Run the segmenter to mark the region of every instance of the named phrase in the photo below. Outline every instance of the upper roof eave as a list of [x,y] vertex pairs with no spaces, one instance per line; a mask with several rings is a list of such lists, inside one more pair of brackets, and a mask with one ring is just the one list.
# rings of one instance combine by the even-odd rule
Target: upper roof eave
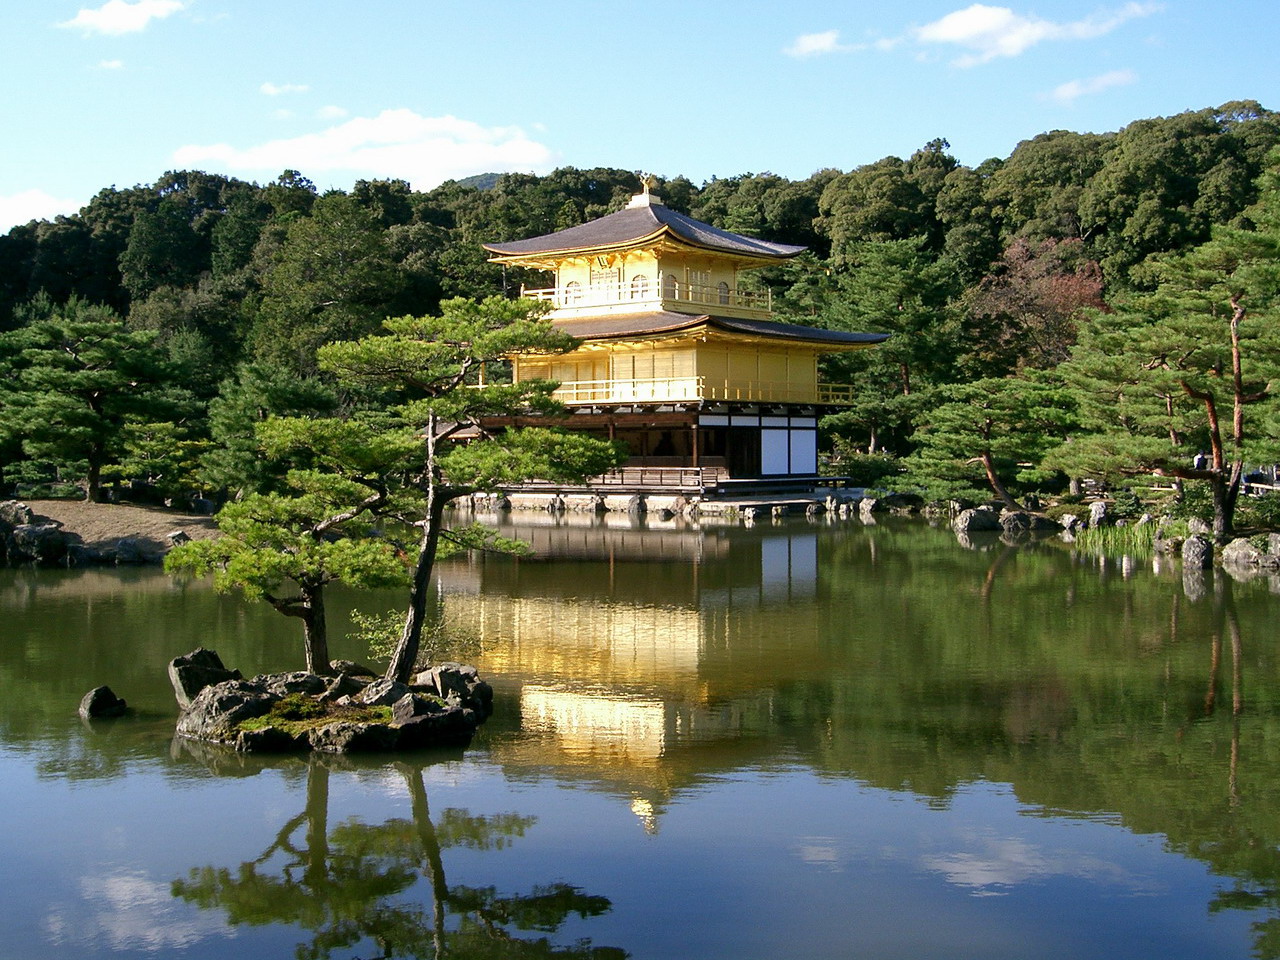
[[494,255],[491,261],[515,263],[546,260],[554,256],[563,257],[625,250],[667,237],[689,246],[750,261],[765,263],[787,259],[804,251],[806,247],[761,240],[722,230],[672,210],[661,204],[654,203],[639,207],[630,207],[602,218],[539,237],[503,243],[486,243],[481,246]]

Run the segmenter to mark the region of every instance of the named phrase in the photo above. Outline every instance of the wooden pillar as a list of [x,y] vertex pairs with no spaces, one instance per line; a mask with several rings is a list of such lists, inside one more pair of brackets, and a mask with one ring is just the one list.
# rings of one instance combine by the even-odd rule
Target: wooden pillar
[[696,467],[700,465],[699,460],[699,428],[696,420],[691,424],[692,438],[692,466]]

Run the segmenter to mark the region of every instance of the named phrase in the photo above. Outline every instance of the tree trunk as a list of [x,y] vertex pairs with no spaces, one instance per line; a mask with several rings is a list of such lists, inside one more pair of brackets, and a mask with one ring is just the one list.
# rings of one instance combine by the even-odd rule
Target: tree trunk
[[1213,499],[1213,534],[1215,542],[1222,544],[1227,542],[1234,534],[1234,514],[1239,493],[1241,464],[1233,464],[1224,477],[1221,472],[1210,481]]
[[304,645],[307,671],[317,676],[329,676],[332,672],[327,643],[327,628],[322,585],[302,587],[306,598],[306,610],[302,617],[304,633]]
[[419,553],[410,589],[409,606],[401,636],[393,653],[385,677],[406,684],[411,677],[418,655],[433,567],[439,541],[444,508],[447,498],[438,486],[432,485],[428,491],[427,504],[427,515],[423,522]]
[[990,452],[985,452],[980,455],[979,459],[985,470],[990,485],[998,498],[1010,508],[1019,511],[1024,509],[1011,495],[1000,480],[995,470]]
[[96,462],[91,460],[87,468],[85,502],[102,503],[101,476],[101,466]]

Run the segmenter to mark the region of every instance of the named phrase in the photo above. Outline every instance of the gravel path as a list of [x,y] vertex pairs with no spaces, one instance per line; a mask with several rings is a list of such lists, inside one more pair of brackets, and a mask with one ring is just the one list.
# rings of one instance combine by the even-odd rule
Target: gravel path
[[101,544],[125,537],[136,537],[153,543],[157,549],[167,550],[170,545],[169,534],[175,531],[183,531],[193,539],[211,538],[218,533],[211,517],[166,508],[123,504],[102,504],[65,500],[26,500],[27,504],[36,516],[59,524],[65,531],[77,535],[85,545]]

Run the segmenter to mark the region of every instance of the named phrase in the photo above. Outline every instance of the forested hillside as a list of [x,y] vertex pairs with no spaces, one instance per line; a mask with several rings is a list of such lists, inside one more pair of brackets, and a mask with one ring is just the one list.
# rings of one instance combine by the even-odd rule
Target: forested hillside
[[[972,169],[956,162],[945,139],[850,170],[824,169],[801,181],[764,173],[717,178],[698,186],[680,175],[660,181],[657,191],[669,206],[729,230],[809,247],[809,253],[756,279],[772,288],[779,320],[895,334],[880,350],[835,358],[827,377],[857,384],[859,403],[825,423],[847,468],[899,470],[900,461],[865,462],[875,454],[905,457],[915,483],[953,492],[983,485],[981,439],[958,437],[949,446],[932,414],[950,403],[972,404],[959,388],[981,383],[983,396],[1008,395],[996,433],[1036,433],[1039,445],[994,456],[1025,467],[1012,485],[1123,467],[1161,468],[1148,440],[1155,435],[1162,451],[1208,450],[1214,442],[1201,423],[1142,414],[1129,432],[1145,439],[1088,460],[1062,455],[1061,440],[1104,432],[1078,401],[1086,379],[1094,396],[1127,376],[1099,368],[1098,358],[1177,347],[1123,342],[1123,333],[1181,310],[1230,317],[1232,303],[1261,317],[1271,294],[1265,239],[1278,230],[1266,174],[1275,168],[1280,116],[1248,101],[1132,123],[1111,133],[1045,132]],[[0,239],[0,448],[3,487],[51,480],[142,479],[168,490],[238,491],[268,484],[271,467],[252,450],[251,422],[273,413],[326,412],[346,403],[316,371],[316,348],[327,342],[368,336],[386,316],[434,314],[443,298],[518,294],[522,283],[543,287],[546,278],[488,264],[480,243],[539,235],[617,211],[639,187],[635,171],[562,168],[546,176],[507,174],[416,192],[400,180],[359,181],[350,191],[321,192],[294,170],[263,186],[197,170],[169,172],[150,185],[104,189],[76,215],[18,226]],[[1032,429],[1017,410],[1050,402],[1072,415]],[[1247,259],[1249,291],[1214,287],[1235,271]],[[1230,369],[1231,358],[1219,352],[1204,362],[1204,376]],[[1167,365],[1162,394],[1173,406],[1179,375]]]

